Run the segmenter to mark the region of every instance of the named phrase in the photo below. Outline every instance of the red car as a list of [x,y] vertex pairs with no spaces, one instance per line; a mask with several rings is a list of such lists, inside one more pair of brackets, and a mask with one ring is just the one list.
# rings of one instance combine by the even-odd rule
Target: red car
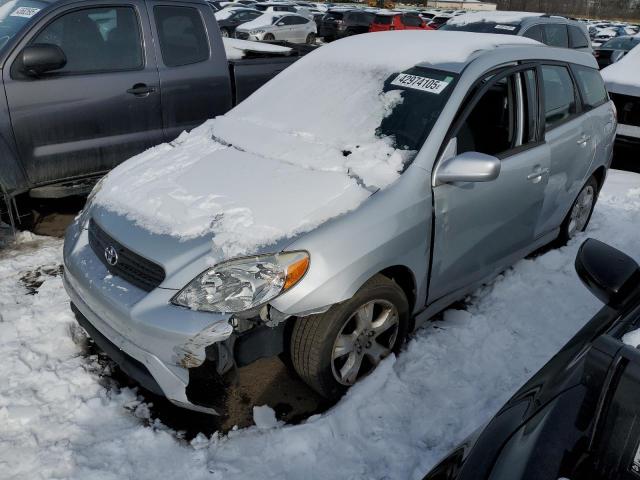
[[433,30],[433,28],[427,26],[424,20],[416,13],[399,13],[391,12],[389,13],[385,13],[377,14],[369,28],[369,32],[374,32],[394,30]]

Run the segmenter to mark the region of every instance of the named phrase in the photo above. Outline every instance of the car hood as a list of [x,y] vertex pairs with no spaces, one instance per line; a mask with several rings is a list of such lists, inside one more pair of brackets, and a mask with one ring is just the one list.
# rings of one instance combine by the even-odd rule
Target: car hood
[[601,70],[601,74],[605,82],[609,92],[614,93],[640,97],[640,81],[636,73],[640,67],[640,47],[636,47],[628,52],[624,57],[617,62]]

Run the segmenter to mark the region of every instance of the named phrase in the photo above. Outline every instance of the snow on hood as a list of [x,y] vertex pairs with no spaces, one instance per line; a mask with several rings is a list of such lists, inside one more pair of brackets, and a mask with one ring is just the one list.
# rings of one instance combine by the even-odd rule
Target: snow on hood
[[640,71],[640,47],[636,47],[631,50],[619,61],[603,69],[601,73],[609,92],[640,97],[640,78],[638,74]]
[[287,55],[292,49],[289,47],[259,42],[250,41],[231,38],[222,38],[227,58],[230,60],[234,60],[243,58],[247,52],[267,53]]
[[453,17],[448,23],[451,25],[456,25],[461,26],[474,23],[487,22],[494,22],[500,24],[517,23],[521,22],[524,18],[531,17],[542,16],[541,13],[510,11],[484,11],[480,12],[472,12]]
[[359,35],[324,46],[295,63],[227,114],[209,121],[173,142],[153,148],[117,167],[106,178],[94,201],[106,209],[124,216],[139,226],[153,233],[170,235],[183,240],[213,234],[214,256],[217,260],[253,253],[261,247],[312,229],[329,219],[354,209],[375,191],[386,187],[397,179],[405,164],[416,153],[394,148],[393,139],[375,135],[382,120],[403,98],[399,90],[382,93],[384,82],[390,75],[423,63],[465,62],[476,50],[494,48],[503,43],[538,43],[521,37],[474,33],[405,31]]

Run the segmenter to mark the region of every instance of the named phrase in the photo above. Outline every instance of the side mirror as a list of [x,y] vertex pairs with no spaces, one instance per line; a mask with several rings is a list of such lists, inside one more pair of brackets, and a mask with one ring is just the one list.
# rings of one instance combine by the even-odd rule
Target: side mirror
[[20,54],[24,72],[32,76],[38,76],[44,73],[62,68],[66,65],[67,61],[66,57],[61,48],[56,45],[50,44],[34,44],[24,48]]
[[501,167],[501,163],[498,158],[478,152],[466,152],[443,161],[437,167],[434,178],[434,186],[455,182],[485,182],[495,180],[499,175]]
[[618,304],[625,300],[630,291],[640,283],[640,268],[634,260],[622,252],[602,242],[589,238],[581,246],[575,259],[575,268],[581,280],[590,291],[605,304],[612,305]]

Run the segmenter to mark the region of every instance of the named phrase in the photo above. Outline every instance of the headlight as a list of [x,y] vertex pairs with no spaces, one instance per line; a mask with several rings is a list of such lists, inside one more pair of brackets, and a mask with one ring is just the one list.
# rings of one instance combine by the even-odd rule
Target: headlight
[[265,31],[261,29],[256,29],[258,30],[252,30],[251,29],[250,34],[255,35],[264,33]]
[[82,211],[79,214],[79,222],[82,228],[84,228],[89,219],[89,212],[94,199],[96,195],[102,187],[106,178],[106,174],[96,183],[91,191],[88,196],[85,204]]
[[291,288],[304,276],[309,266],[309,256],[305,251],[242,258],[224,262],[207,270],[194,279],[171,300],[173,304],[201,311],[227,313],[241,312],[259,307]]

